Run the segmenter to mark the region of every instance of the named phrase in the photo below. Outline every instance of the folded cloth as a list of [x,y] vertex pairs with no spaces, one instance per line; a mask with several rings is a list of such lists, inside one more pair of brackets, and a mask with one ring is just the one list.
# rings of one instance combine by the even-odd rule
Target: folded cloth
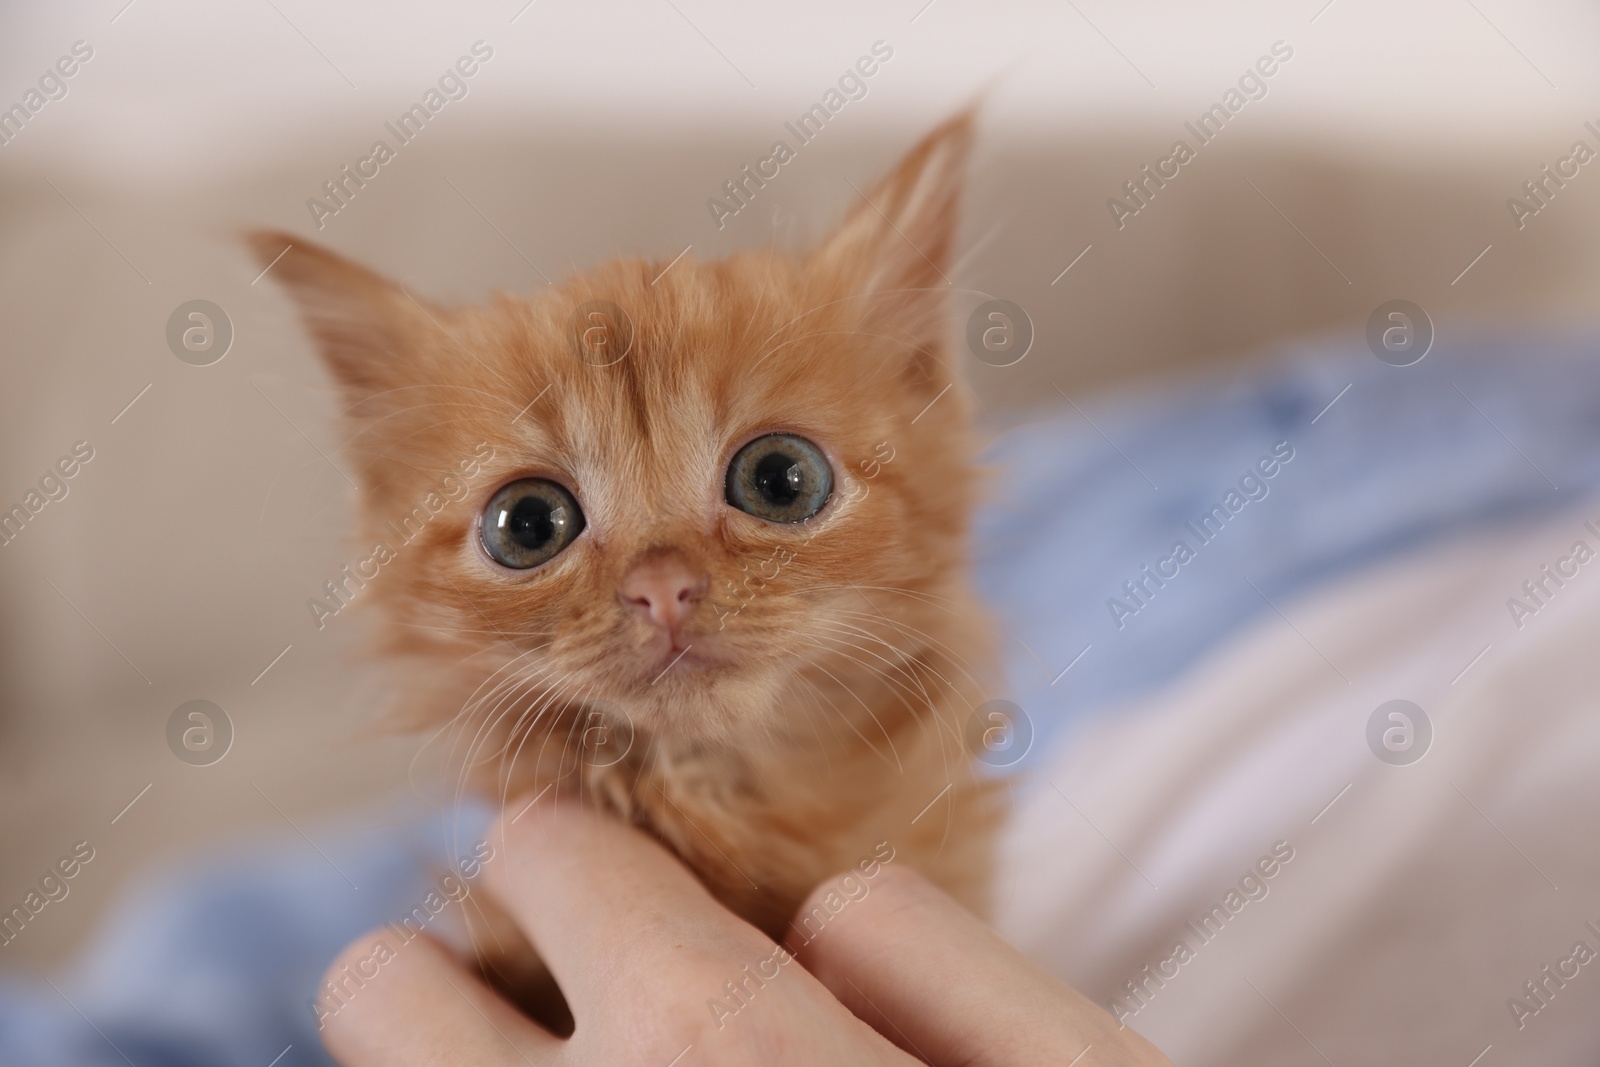
[[1420,550],[1263,617],[1170,686],[1119,715],[1103,717],[1036,768],[1041,787],[1028,793],[1006,835],[1000,922],[1004,934],[1153,1041],[1178,1063],[1226,1065],[1475,1063],[1542,1065],[1596,1063],[1600,1043],[1600,853],[1593,844],[1600,829],[1600,662],[1592,653],[1600,615],[1600,498],[1538,526]]

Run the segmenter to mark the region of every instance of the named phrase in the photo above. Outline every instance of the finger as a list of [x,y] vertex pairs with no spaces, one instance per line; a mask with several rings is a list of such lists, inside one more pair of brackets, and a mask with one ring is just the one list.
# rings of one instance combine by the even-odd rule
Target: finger
[[[1098,1064],[1167,1064],[1167,1060],[1132,1030],[1122,1027],[1098,1006],[1032,964],[948,896],[909,868],[884,866],[866,893],[839,909],[795,955],[842,1002],[891,1041],[931,1062],[966,1063],[975,1067],[1066,1061],[1092,1045],[1099,1051]],[[836,880],[818,886],[799,914],[810,915],[831,890],[841,900]]]
[[607,1002],[605,994],[622,995],[618,979],[653,981],[701,963],[716,968],[721,983],[728,960],[737,960],[731,969],[772,953],[771,941],[719,905],[678,860],[652,839],[613,818],[587,811],[570,799],[524,807],[514,801],[506,810],[522,814],[503,818],[493,831],[503,847],[504,861],[485,867],[488,884],[546,960],[580,1022],[586,1008]]
[[521,1016],[426,933],[404,943],[388,928],[362,936],[345,949],[329,970],[316,1005],[319,1029],[330,1052],[345,1067],[420,1067],[459,1062],[492,1067],[539,1067],[555,1063],[562,1043]]

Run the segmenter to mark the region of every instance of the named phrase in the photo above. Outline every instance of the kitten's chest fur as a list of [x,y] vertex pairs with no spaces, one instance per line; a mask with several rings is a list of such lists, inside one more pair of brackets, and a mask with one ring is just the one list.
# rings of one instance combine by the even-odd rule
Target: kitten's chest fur
[[[536,792],[555,782],[544,802],[591,802],[650,832],[680,856],[721,901],[776,939],[782,939],[804,897],[822,880],[857,866],[887,842],[897,861],[918,869],[979,915],[987,912],[994,831],[1003,809],[997,785],[974,773],[966,726],[974,708],[987,698],[974,680],[954,680],[946,658],[905,656],[889,669],[801,676],[777,712],[791,727],[738,744],[689,742],[662,731],[635,730],[623,759],[566,755],[564,767],[546,762],[528,767],[515,786]],[[981,648],[983,641],[973,634],[966,647]]]

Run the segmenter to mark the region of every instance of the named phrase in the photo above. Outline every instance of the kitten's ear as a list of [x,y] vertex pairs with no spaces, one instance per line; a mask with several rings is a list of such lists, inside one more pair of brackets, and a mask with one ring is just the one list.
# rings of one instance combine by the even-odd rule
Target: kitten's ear
[[936,344],[943,335],[945,295],[951,284],[947,274],[953,262],[959,215],[959,207],[975,122],[972,108],[945,121],[914,146],[889,175],[862,196],[838,229],[812,254],[808,263],[867,300],[866,315],[910,342]]
[[258,263],[293,299],[303,323],[316,342],[324,361],[353,401],[399,385],[412,359],[411,342],[427,329],[426,311],[398,285],[359,265],[299,237],[276,231],[253,231],[244,236]]

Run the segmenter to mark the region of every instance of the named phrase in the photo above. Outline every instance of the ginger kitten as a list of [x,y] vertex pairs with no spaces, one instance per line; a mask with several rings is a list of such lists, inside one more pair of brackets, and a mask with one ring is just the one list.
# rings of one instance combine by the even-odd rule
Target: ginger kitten
[[[664,841],[731,909],[780,940],[804,895],[820,880],[869,858],[880,841],[976,911],[985,911],[999,796],[973,772],[967,741],[973,710],[995,694],[987,623],[970,587],[967,532],[976,489],[969,397],[947,343],[947,281],[973,121],[963,114],[930,133],[816,249],[801,257],[765,252],[706,263],[619,259],[528,297],[498,294],[484,307],[427,304],[376,274],[286,233],[251,234],[253,252],[274,278],[287,289],[347,400],[349,448],[362,480],[361,545],[394,542],[388,529],[426,501],[429,516],[412,541],[387,554],[360,594],[379,614],[380,644],[395,675],[404,723],[448,727],[462,758],[463,782],[498,799],[544,791],[598,805]],[[439,494],[444,476],[471,470],[465,493]]]

